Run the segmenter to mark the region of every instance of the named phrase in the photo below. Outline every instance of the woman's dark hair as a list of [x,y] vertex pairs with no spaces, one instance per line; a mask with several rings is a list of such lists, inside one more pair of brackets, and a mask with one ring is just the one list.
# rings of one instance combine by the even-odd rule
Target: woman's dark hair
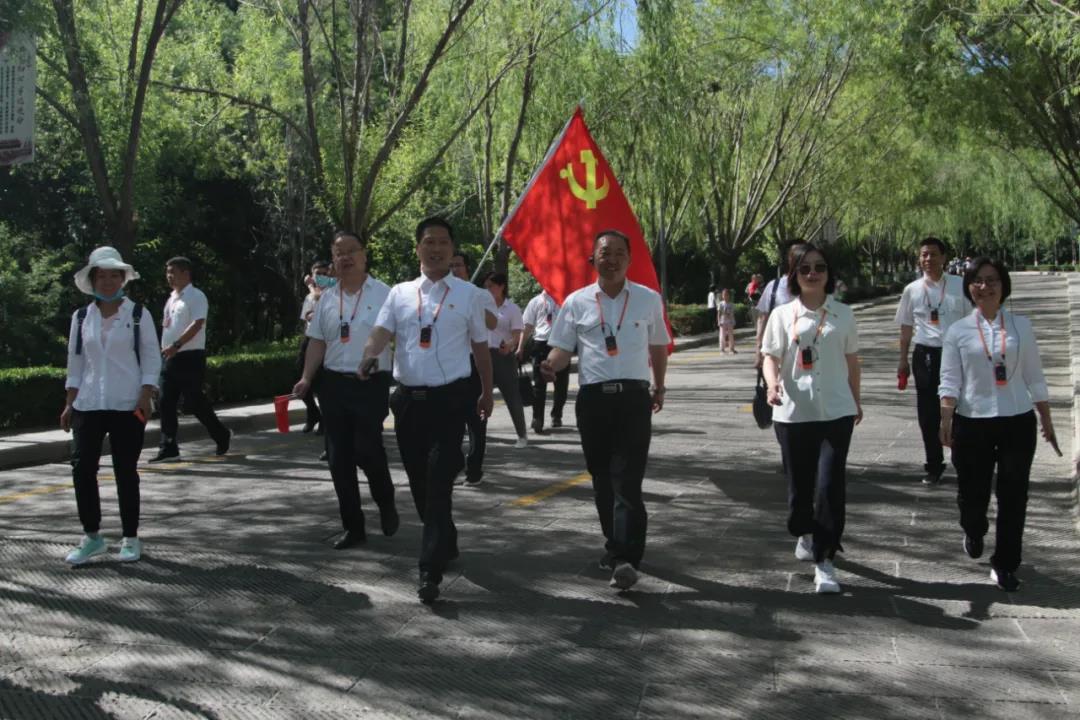
[[508,294],[508,276],[504,273],[491,271],[485,274],[481,279],[481,287],[489,281],[502,287],[504,291],[504,296]]
[[415,244],[419,245],[425,230],[431,227],[441,227],[445,229],[453,242],[454,239],[452,227],[448,221],[440,217],[433,216],[421,220],[416,227],[415,234]]
[[994,268],[998,274],[1001,282],[1001,300],[1002,304],[1011,294],[1011,281],[1005,265],[999,260],[984,256],[980,256],[971,261],[968,268],[965,272],[963,280],[963,293],[969,302],[975,303],[971,295],[969,287],[975,280],[981,268],[988,265]]
[[825,294],[831,294],[835,292],[835,277],[831,270],[831,265],[824,251],[820,248],[811,243],[801,243],[793,248],[793,251],[789,257],[791,263],[788,275],[788,289],[793,298],[801,295],[801,288],[799,284],[799,277],[798,268],[804,261],[807,255],[813,252],[819,253],[829,268],[825,288]]
[[463,251],[457,250],[453,253],[452,257],[460,257],[462,260],[464,265],[467,273],[472,269],[471,259],[467,253]]
[[936,246],[943,255],[947,255],[948,252],[946,244],[940,239],[934,236],[928,236],[921,240],[918,247],[920,248],[927,246]]

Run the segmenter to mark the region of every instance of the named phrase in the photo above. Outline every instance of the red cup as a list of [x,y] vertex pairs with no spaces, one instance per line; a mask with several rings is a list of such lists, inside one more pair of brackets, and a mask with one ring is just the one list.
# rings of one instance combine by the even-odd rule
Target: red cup
[[904,374],[898,373],[898,385],[897,383],[898,390],[902,391],[905,390],[908,384],[908,375]]
[[280,433],[285,433],[289,432],[289,403],[291,399],[291,395],[281,395],[274,398],[274,406],[277,429]]

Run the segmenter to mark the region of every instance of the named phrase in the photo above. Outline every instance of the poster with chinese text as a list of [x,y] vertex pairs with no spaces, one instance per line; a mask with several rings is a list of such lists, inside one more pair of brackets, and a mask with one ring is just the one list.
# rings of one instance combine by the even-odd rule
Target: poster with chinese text
[[28,33],[0,33],[0,166],[18,164],[32,161],[34,148],[34,109],[36,73],[36,63],[34,39]]

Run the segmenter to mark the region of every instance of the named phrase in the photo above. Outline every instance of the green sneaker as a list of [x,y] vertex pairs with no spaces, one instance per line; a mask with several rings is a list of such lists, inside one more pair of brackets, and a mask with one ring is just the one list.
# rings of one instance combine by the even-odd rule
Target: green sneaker
[[73,565],[80,565],[85,563],[90,560],[93,556],[104,554],[107,548],[107,544],[104,538],[99,534],[92,536],[88,534],[83,536],[78,547],[70,552],[64,560]]
[[119,551],[118,560],[121,562],[134,562],[140,560],[142,549],[142,542],[136,537],[124,537]]

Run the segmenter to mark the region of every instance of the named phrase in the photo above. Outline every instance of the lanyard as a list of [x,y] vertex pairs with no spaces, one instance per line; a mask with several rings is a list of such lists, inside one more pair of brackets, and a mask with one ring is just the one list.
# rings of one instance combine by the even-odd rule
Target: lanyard
[[[815,347],[822,333],[827,316],[827,311],[822,306],[822,314],[812,341],[810,347]],[[792,336],[794,342],[797,347],[801,347],[800,337],[797,331],[797,324],[799,317],[799,313],[795,312],[793,319]],[[800,307],[805,307],[799,302]]]
[[927,307],[933,310],[939,310],[945,298],[947,286],[947,280],[943,274],[942,281],[941,295],[936,306],[931,308],[930,303],[930,294],[931,288],[924,277],[924,297]]
[[[612,336],[617,335],[617,334],[621,328],[627,310],[629,299],[629,289],[626,287],[626,296],[624,303],[615,331]],[[602,333],[606,325],[599,292],[596,292],[595,298],[600,316],[601,326]]]
[[[977,320],[976,324],[982,344],[988,360],[993,364],[993,359],[990,347],[988,347],[982,328],[983,315],[976,309]],[[1006,331],[1004,321],[1003,311],[999,309],[1001,341],[1001,364],[1005,365],[1006,359]],[[992,323],[988,323],[993,331]],[[991,335],[991,342],[993,339],[993,335]]]
[[[440,316],[443,305],[451,289],[447,283],[445,292],[434,313],[431,325],[434,326]],[[422,318],[423,302],[419,285],[417,288],[418,302],[418,323],[422,323]]]
[[[355,302],[349,321],[350,326],[355,319],[362,296],[364,288],[361,286],[360,291]],[[343,325],[344,323],[343,298],[345,291],[339,287],[339,323]]]

